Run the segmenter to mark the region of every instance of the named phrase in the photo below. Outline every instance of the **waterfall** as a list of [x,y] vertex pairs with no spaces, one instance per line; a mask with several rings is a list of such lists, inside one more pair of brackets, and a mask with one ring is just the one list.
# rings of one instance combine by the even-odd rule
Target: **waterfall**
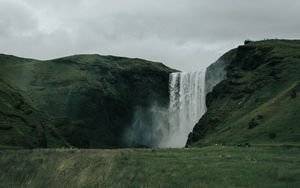
[[144,108],[138,108],[136,109],[131,127],[127,129],[124,135],[125,143],[129,146],[134,147],[145,146],[149,147],[172,148],[184,147],[186,143],[189,134],[206,110],[205,97],[205,76],[204,72],[197,71],[193,72],[179,72],[170,74],[169,79],[169,89],[170,99],[168,108],[159,105],[159,103],[154,102],[150,107]]
[[183,147],[185,146],[188,135],[192,130],[195,125],[199,120],[206,110],[205,97],[205,73],[198,71],[192,72],[179,72],[170,74],[169,85],[170,98],[169,111],[169,115],[168,119],[169,123],[167,133],[161,143],[161,147]]

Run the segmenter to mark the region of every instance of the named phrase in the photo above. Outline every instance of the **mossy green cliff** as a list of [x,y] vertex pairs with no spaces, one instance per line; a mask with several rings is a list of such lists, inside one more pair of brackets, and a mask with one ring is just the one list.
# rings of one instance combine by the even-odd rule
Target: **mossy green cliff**
[[[58,130],[65,139],[65,141],[76,147],[87,148],[96,148],[121,147],[125,146],[122,135],[126,129],[131,125],[134,112],[136,108],[145,108],[155,102],[164,106],[168,106],[168,83],[169,73],[175,71],[159,63],[151,62],[139,59],[134,59],[110,56],[90,55],[78,55],[51,60],[43,61],[21,58],[2,54],[0,57],[0,78],[7,83],[18,89],[18,93],[23,93],[30,101],[30,105],[46,114],[49,121],[54,129]],[[9,137],[6,131],[2,130],[1,134]],[[7,103],[6,98],[1,97],[2,103]],[[24,133],[25,137],[29,136],[29,133]],[[21,144],[11,144],[19,146]],[[36,145],[42,147],[45,145]]]
[[[225,76],[223,80],[213,88],[212,92],[208,93],[207,97],[207,112],[195,126],[187,141],[187,145],[198,146],[214,144],[235,144],[248,142],[253,143],[300,143],[300,45],[300,41],[294,40],[264,40],[266,41],[252,42],[244,45],[230,51],[223,56],[214,64],[207,69],[207,80],[213,80],[212,70],[219,66],[224,67]],[[210,86],[212,84],[206,83]]]

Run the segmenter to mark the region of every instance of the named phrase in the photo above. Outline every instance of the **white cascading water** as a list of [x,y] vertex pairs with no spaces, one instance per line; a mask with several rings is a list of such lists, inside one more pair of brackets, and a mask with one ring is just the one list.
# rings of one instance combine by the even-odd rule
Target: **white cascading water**
[[170,95],[169,118],[169,124],[168,133],[161,143],[161,147],[184,147],[186,143],[189,134],[192,130],[195,125],[199,120],[206,110],[205,97],[205,73],[198,71],[192,72],[179,72],[170,74],[169,87]]

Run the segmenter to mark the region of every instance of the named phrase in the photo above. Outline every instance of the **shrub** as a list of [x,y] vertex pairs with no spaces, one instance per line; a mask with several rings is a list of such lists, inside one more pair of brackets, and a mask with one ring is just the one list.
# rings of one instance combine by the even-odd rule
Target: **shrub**
[[275,139],[277,136],[277,134],[273,132],[271,133],[269,133],[269,138],[271,139]]
[[244,41],[244,45],[246,45],[250,43],[255,42],[249,39],[248,39]]
[[296,98],[297,94],[295,89],[293,89],[290,93],[291,98]]

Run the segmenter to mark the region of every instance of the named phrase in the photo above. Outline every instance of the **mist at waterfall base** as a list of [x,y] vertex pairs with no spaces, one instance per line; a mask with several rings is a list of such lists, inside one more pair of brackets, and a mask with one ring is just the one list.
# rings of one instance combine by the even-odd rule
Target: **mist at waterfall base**
[[135,112],[132,125],[125,133],[125,140],[128,146],[137,147],[148,147],[171,148],[184,147],[186,143],[188,135],[192,130],[194,126],[199,120],[206,110],[205,99],[205,75],[204,71],[196,71],[192,72],[178,72],[170,74],[169,79],[169,92],[170,96],[169,107],[163,107],[159,104],[155,102],[148,108],[138,107]]

